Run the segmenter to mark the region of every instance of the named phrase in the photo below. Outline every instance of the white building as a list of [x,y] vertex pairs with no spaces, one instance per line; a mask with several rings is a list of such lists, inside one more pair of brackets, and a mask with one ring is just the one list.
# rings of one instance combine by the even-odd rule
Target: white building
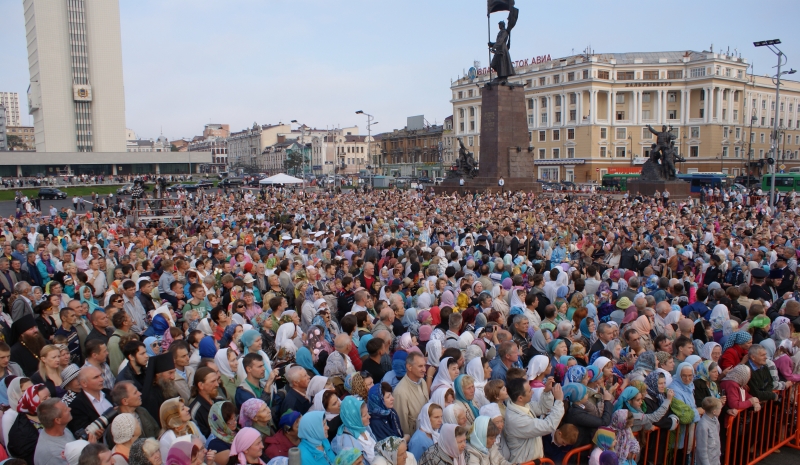
[[161,135],[155,140],[151,139],[137,140],[127,140],[127,152],[171,152],[171,144],[165,136]]
[[291,125],[280,123],[276,125],[259,125],[255,122],[253,127],[243,130],[239,132],[231,133],[227,140],[227,144],[228,162],[230,166],[236,168],[245,166],[258,168],[263,166],[263,161],[259,163],[262,153],[266,148],[276,144],[278,141],[278,134],[291,132]]
[[4,106],[6,111],[6,122],[8,126],[21,126],[21,120],[19,104],[19,94],[15,92],[0,92],[0,105]]
[[38,152],[126,152],[125,106],[122,67],[119,0],[23,0],[29,60],[30,85],[28,91],[29,112],[34,118],[36,148]]

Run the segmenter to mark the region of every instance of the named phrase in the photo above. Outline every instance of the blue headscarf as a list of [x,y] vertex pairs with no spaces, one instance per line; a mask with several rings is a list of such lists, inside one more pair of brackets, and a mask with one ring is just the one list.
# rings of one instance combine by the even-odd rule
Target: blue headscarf
[[361,413],[361,409],[364,403],[353,396],[348,396],[342,401],[340,413],[340,418],[342,421],[342,426],[339,427],[338,432],[339,436],[343,434],[344,428],[347,428],[357,439],[366,430],[366,426],[363,425]]
[[291,428],[297,420],[299,418],[302,416],[300,412],[288,410],[281,416],[278,426],[280,428],[287,426]]
[[157,356],[159,354],[157,354],[153,351],[151,347],[153,343],[158,342],[158,338],[152,336],[150,337],[145,338],[144,343],[148,356],[153,357]]
[[458,376],[454,382],[454,387],[456,400],[460,401],[466,404],[471,410],[474,418],[480,416],[479,409],[474,405],[473,401],[467,400],[464,394],[462,386],[464,379],[467,375],[462,375]]
[[[5,379],[1,380],[0,381],[0,404],[5,405],[9,405],[7,390],[8,387],[5,381]],[[15,376],[13,375],[9,375],[12,379],[12,381]]]
[[321,315],[317,314],[312,320],[312,325],[318,326],[324,329],[324,337],[325,341],[329,343],[332,347],[334,345],[334,341],[329,329]]
[[89,308],[88,311],[89,314],[93,313],[95,310],[99,310],[104,311],[104,309],[98,305],[94,297],[90,299],[85,299],[84,295],[84,290],[89,289],[88,286],[84,285],[85,286],[81,286],[78,293],[80,302],[83,303],[87,303]]
[[297,364],[308,370],[312,371],[316,375],[321,375],[315,367],[314,367],[311,353],[308,348],[302,347],[296,351],[296,360]]
[[566,385],[568,383],[581,383],[585,377],[587,372],[586,368],[579,365],[574,365],[568,369],[564,378],[562,385]]
[[167,320],[163,314],[159,313],[154,316],[151,324],[155,334],[159,335],[163,335],[169,328],[169,324]]
[[385,405],[383,392],[380,383],[372,386],[368,393],[368,410],[371,416],[370,425],[376,440],[381,440],[388,436],[395,436],[402,437],[403,434],[398,415],[394,409],[390,409]]
[[335,465],[352,465],[362,456],[362,452],[357,448],[350,448],[341,450],[335,461]]
[[[332,464],[335,460],[335,455],[331,449],[329,440],[324,432],[325,411],[315,411],[304,414],[300,421],[298,432],[298,436],[301,440],[299,447],[301,455],[301,460],[306,463],[319,463],[319,462]],[[323,447],[323,451],[318,449],[319,445]]]
[[469,441],[471,445],[480,451],[485,454],[490,454],[486,444],[487,440],[488,425],[491,419],[487,416],[478,416],[473,423],[473,430],[469,437]]
[[394,353],[392,360],[392,368],[394,372],[395,376],[398,380],[402,379],[406,374],[406,360],[408,356],[408,352],[402,350]]
[[569,382],[563,386],[564,399],[572,403],[581,401],[586,395],[588,391],[586,386],[577,382]]
[[734,345],[740,345],[752,340],[752,336],[746,331],[739,331],[730,335],[727,339],[723,347],[723,352]]
[[244,332],[241,337],[240,341],[242,342],[244,349],[244,353],[245,355],[249,353],[249,348],[256,340],[256,339],[260,337],[260,333],[257,330],[251,329]]
[[556,291],[556,297],[559,298],[566,299],[569,289],[567,286],[563,285],[559,287],[558,287]]
[[237,327],[240,327],[241,325],[235,323],[231,323],[226,327],[222,337],[220,341],[220,347],[227,347],[232,341],[232,339]]
[[640,392],[636,387],[629,386],[621,393],[619,397],[614,404],[614,411],[622,409],[630,410],[636,413],[642,413],[641,410],[632,407],[628,402],[637,396]]
[[214,340],[212,336],[206,336],[199,342],[199,353],[202,358],[214,358],[217,352],[217,348]]
[[695,386],[693,381],[688,384],[684,384],[680,375],[681,371],[685,368],[689,368],[692,372],[692,379],[694,379],[694,370],[691,364],[683,362],[676,369],[676,376],[673,377],[673,380],[668,387],[673,390],[676,398],[691,407],[694,412],[694,417],[693,422],[699,422],[700,417],[696,407],[696,402],[694,396],[694,392]]
[[374,384],[368,392],[368,409],[370,414],[376,414],[384,416],[388,416],[393,412],[387,408],[384,402],[383,395],[380,384]]
[[575,357],[568,355],[563,355],[559,358],[558,363],[564,365],[565,367],[568,363],[570,359],[576,360],[575,359]]
[[368,342],[374,338],[371,334],[367,334],[361,337],[358,345],[358,349],[359,357],[364,357],[368,355],[368,351],[366,347]]
[[581,334],[588,340],[590,341],[591,339],[592,334],[589,330],[588,324],[591,319],[587,316],[582,320],[581,321],[579,326]]

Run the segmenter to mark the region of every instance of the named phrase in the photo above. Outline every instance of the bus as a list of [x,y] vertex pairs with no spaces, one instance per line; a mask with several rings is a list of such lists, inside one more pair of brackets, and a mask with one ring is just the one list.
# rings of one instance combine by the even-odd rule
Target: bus
[[695,172],[697,173],[678,174],[676,178],[691,183],[691,193],[699,193],[703,187],[707,187],[723,189],[729,187],[732,183],[732,177],[724,173],[716,172]]
[[[775,190],[781,192],[800,191],[800,173],[787,173],[783,174],[775,174]],[[761,187],[763,192],[767,192],[771,189],[772,175],[766,173],[762,178],[762,183]]]
[[619,191],[623,192],[627,191],[627,184],[629,180],[637,179],[640,177],[640,173],[626,174],[606,174],[602,176],[601,186],[604,190],[615,191]]

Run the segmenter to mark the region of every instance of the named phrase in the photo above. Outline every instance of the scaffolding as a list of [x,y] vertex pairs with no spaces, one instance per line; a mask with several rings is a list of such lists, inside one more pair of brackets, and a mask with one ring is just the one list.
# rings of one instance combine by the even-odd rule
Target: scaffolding
[[131,208],[129,216],[130,225],[136,227],[146,227],[162,225],[166,227],[177,227],[183,225],[183,219],[181,201],[178,197],[164,197],[162,198],[140,198],[131,200]]

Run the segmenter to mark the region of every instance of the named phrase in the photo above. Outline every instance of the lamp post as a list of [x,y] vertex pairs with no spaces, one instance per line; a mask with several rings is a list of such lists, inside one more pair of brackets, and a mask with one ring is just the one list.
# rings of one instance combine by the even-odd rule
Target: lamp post
[[302,157],[302,163],[301,167],[302,175],[303,186],[303,190],[305,190],[305,167],[306,159],[304,139],[305,125],[300,123],[296,120],[291,120],[291,123],[298,124],[300,128],[301,132],[300,152]]
[[[367,121],[368,137],[367,141],[368,145],[368,157],[371,158],[373,157],[371,150],[371,126],[379,123],[374,121],[374,116],[366,113],[361,110],[359,110],[354,113],[359,114],[367,115]],[[373,175],[372,183],[374,188],[374,177]],[[372,160],[372,164],[374,167],[374,160]],[[360,164],[360,158],[359,160],[359,166]]]
[[754,47],[761,47],[765,46],[778,56],[777,74],[774,80],[776,85],[775,111],[771,149],[770,147],[772,162],[772,175],[770,191],[770,207],[774,207],[775,197],[775,161],[777,152],[780,102],[779,98],[780,94],[780,79],[783,74],[793,74],[797,71],[790,69],[789,71],[781,72],[781,67],[786,61],[786,55],[776,46],[782,42],[778,39],[754,42]]

